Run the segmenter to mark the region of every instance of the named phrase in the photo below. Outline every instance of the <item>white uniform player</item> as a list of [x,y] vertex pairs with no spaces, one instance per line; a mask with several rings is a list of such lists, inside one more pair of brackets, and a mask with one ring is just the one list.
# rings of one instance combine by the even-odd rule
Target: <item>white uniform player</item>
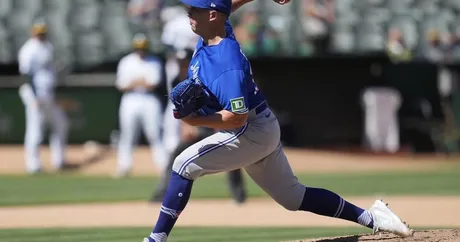
[[[188,49],[195,49],[196,43],[198,42],[199,36],[194,33],[190,28],[189,19],[185,10],[181,6],[175,10],[179,10],[179,13],[174,14],[173,18],[167,20],[164,26],[162,36],[162,43],[171,48],[171,54],[168,56],[165,67],[166,74],[167,88],[168,93],[171,91],[173,82],[179,74],[179,65],[177,55],[181,50]],[[179,143],[181,138],[181,125],[179,120],[174,119],[172,111],[174,106],[169,99],[165,110],[163,124],[163,139],[168,157],[173,152]]]
[[162,118],[162,107],[160,99],[154,92],[157,87],[160,83],[162,78],[162,65],[159,59],[148,54],[148,40],[144,34],[136,34],[133,39],[134,52],[129,54],[121,59],[118,65],[116,85],[119,90],[124,93],[122,97],[119,110],[120,126],[120,137],[118,147],[118,167],[117,176],[127,176],[132,169],[132,154],[134,145],[137,141],[141,126],[152,150],[154,159],[160,170],[164,170],[167,162],[164,152],[164,148],[160,134]]
[[29,173],[35,173],[41,171],[41,163],[39,153],[40,145],[43,139],[44,125],[49,122],[51,131],[50,144],[53,167],[58,170],[64,167],[65,163],[65,148],[67,141],[68,120],[62,110],[56,105],[54,91],[56,83],[56,70],[53,61],[53,45],[46,39],[47,27],[45,23],[35,23],[32,28],[32,37],[21,47],[18,54],[19,70],[21,74],[27,76],[29,82],[20,86],[19,93],[26,108],[25,155],[26,171]]
[[394,153],[398,151],[400,147],[400,141],[398,117],[398,112],[402,102],[402,98],[400,92],[394,88],[384,87],[370,87],[364,90],[363,99],[365,118],[365,136],[366,144],[370,147],[373,152],[385,152]]

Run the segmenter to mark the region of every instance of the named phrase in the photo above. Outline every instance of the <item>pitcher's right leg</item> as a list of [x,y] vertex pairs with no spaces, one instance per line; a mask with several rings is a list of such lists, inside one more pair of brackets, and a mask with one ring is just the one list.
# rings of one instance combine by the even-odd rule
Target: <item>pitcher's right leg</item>
[[234,132],[219,132],[208,137],[192,145],[182,152],[175,160],[169,184],[162,203],[161,210],[157,223],[150,236],[149,241],[161,242],[165,241],[169,235],[180,214],[185,208],[188,202],[194,180],[205,175],[234,170],[243,167],[260,159],[266,155],[258,151],[267,148],[263,145],[256,145],[245,137],[246,133],[256,132],[256,130],[252,130],[248,124]]
[[176,148],[171,154],[171,156],[167,166],[166,170],[162,171],[159,182],[158,183],[155,191],[151,198],[152,203],[153,202],[159,202],[163,201],[168,185],[170,181],[172,169],[175,160],[174,158],[178,156],[185,150],[190,146],[199,141],[199,139],[195,139],[197,140],[189,141],[183,141],[179,143]]

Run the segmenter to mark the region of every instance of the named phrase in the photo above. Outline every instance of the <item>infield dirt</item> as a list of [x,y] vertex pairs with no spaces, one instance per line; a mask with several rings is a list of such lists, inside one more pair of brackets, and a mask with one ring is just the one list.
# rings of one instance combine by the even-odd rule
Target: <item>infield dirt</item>
[[[290,164],[295,172],[310,173],[315,173],[324,172],[329,173],[334,172],[338,173],[375,171],[428,170],[452,165],[460,161],[460,157],[446,157],[442,155],[410,155],[404,154],[390,155],[378,155],[372,154],[337,151],[333,152],[292,148],[285,148],[285,152]],[[69,163],[78,166],[77,172],[87,175],[111,175],[115,174],[117,162],[116,152],[102,145],[94,147],[94,152],[87,148],[81,145],[70,145],[66,152]],[[23,174],[25,169],[24,166],[24,155],[22,146],[0,146],[0,152],[2,159],[0,163],[0,174]],[[133,175],[156,175],[159,173],[152,159],[152,154],[147,147],[138,147],[133,154]],[[50,151],[45,145],[41,150],[41,155],[44,170],[51,170],[49,161],[50,157]]]
[[340,237],[333,237],[310,240],[286,241],[287,242],[348,242],[371,241],[399,242],[456,242],[460,241],[460,229],[441,229],[439,230],[430,230],[416,231],[413,237],[403,239],[391,234],[378,234],[374,235],[370,234],[366,235],[359,235]]

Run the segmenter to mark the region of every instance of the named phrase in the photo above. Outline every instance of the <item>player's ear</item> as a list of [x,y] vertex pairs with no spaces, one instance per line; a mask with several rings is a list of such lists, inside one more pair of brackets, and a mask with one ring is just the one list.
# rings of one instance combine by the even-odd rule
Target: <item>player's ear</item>
[[217,17],[218,14],[217,11],[211,10],[210,12],[209,10],[210,17],[210,21],[215,21]]

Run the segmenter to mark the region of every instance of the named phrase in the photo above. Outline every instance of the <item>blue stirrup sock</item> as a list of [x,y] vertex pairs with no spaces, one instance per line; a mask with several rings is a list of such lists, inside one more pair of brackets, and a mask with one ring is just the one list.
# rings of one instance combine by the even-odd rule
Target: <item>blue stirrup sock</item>
[[358,207],[348,202],[338,195],[328,190],[319,188],[315,188],[307,187],[305,193],[302,203],[299,209],[300,210],[311,212],[320,215],[331,217],[339,218],[357,223],[361,225],[373,229],[373,221],[372,216],[370,212],[364,209]]
[[154,229],[150,235],[149,240],[151,242],[161,242],[166,240],[175,224],[180,214],[185,208],[187,204],[190,197],[193,183],[193,180],[189,180],[181,176],[177,173],[173,171],[171,175],[170,181],[164,197],[164,199],[161,208],[160,214]]

